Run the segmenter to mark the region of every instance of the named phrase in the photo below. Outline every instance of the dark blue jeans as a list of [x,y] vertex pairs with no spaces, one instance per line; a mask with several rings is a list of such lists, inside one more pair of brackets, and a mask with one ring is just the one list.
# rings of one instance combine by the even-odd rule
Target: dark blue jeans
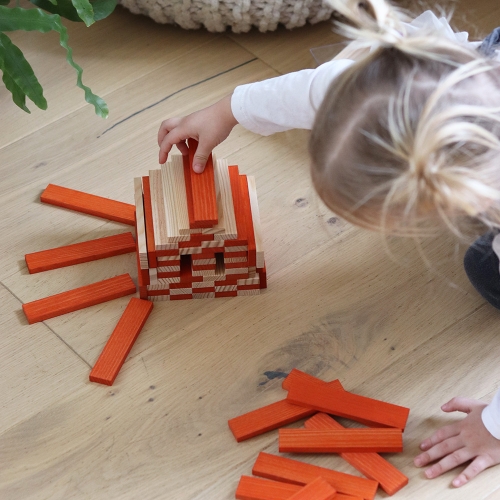
[[495,234],[490,232],[485,234],[476,240],[468,249],[464,257],[464,267],[468,277],[472,284],[483,298],[496,308],[500,309],[500,281],[499,260],[492,248],[492,242]]

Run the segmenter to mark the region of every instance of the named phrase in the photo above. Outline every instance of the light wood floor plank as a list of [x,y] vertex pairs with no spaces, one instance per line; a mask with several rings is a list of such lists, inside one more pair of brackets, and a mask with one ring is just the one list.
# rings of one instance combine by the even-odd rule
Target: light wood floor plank
[[[87,28],[81,23],[64,22],[68,29],[69,41],[74,53],[73,58],[83,69],[83,82],[107,101],[107,96],[113,91],[150,73],[168,63],[187,56],[209,42],[221,36],[201,31],[190,32],[171,26],[161,26],[141,16],[134,16],[119,7],[110,17]],[[44,89],[44,94],[48,102],[48,110],[42,111],[29,101],[30,116],[13,104],[10,94],[0,86],[0,107],[2,111],[2,119],[8,121],[9,127],[2,131],[0,138],[0,147],[7,145],[71,113],[77,109],[83,108],[83,116],[98,129],[108,123],[95,115],[93,107],[85,102],[83,91],[76,86],[76,72],[66,61],[65,51],[59,45],[58,37],[51,33],[43,34],[36,32],[20,32],[8,34],[23,51]],[[110,119],[116,116],[117,108],[110,106]],[[46,57],[39,57],[42,52]]]

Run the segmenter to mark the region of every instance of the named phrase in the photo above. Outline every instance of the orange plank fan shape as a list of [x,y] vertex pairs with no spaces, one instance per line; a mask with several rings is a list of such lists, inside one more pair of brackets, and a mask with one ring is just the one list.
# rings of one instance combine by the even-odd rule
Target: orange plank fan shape
[[[149,171],[149,176],[134,179],[134,205],[51,184],[40,194],[42,202],[132,226],[136,228],[136,238],[129,232],[27,254],[25,260],[30,273],[42,272],[136,251],[140,299],[131,299],[90,374],[90,381],[112,385],[154,306],[151,301],[255,295],[267,286],[267,280],[255,183],[253,178],[239,174],[237,166],[229,167],[225,160],[217,160],[211,155],[202,174],[193,173],[192,163],[197,146],[196,141],[189,140],[189,156],[172,155],[169,161],[158,170]],[[23,309],[29,324],[39,322],[136,292],[136,287],[128,273],[24,304]],[[310,411],[283,400],[283,418],[296,419],[298,414],[305,416],[312,415]],[[244,439],[250,437],[242,429]]]

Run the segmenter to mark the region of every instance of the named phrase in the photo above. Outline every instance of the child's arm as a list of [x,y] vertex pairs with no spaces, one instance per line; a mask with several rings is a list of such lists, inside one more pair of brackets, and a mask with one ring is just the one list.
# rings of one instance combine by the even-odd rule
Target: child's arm
[[210,154],[215,147],[226,139],[237,122],[231,110],[231,94],[213,105],[193,113],[185,117],[173,118],[163,121],[158,132],[158,143],[160,147],[159,162],[164,164],[174,143],[183,155],[187,155],[188,151],[185,142],[189,137],[198,140],[198,146],[193,163],[193,169],[198,173],[202,172]]
[[308,69],[258,82],[237,87],[231,96],[226,97],[213,105],[184,117],[167,119],[162,123],[158,133],[158,143],[160,147],[159,162],[164,163],[173,145],[176,144],[182,154],[187,154],[186,139],[191,138],[196,139],[199,143],[193,167],[198,172],[203,171],[207,159],[213,148],[226,139],[234,126],[238,123],[250,131],[263,135],[267,135],[295,128],[311,129],[317,109],[320,105],[332,81],[346,68],[353,63],[349,60],[335,60],[324,64],[315,69]]
[[[431,479],[472,459],[472,461],[452,482],[453,486],[460,487],[472,479],[485,469],[500,463],[500,435],[495,434],[500,431],[500,390],[489,407],[480,401],[463,398],[454,398],[442,406],[442,410],[446,412],[460,411],[468,414],[462,421],[443,427],[421,443],[420,447],[424,452],[417,456],[414,461],[416,467],[422,467],[434,461],[440,460],[425,471],[425,476]],[[493,416],[490,425],[491,413]]]

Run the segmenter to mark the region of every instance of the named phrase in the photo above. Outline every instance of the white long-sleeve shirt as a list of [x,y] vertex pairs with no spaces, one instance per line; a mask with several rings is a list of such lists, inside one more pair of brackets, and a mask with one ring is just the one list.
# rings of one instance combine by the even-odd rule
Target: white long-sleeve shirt
[[[262,135],[267,135],[292,129],[312,129],[316,113],[320,106],[332,81],[355,61],[345,59],[330,61],[314,69],[307,69],[263,81],[240,86],[235,89],[231,99],[232,112],[238,123],[250,131]],[[468,32],[455,33],[445,18],[437,18],[431,11],[427,11],[405,26],[410,34],[420,30],[436,32],[460,43],[469,43],[474,46],[478,46],[480,42],[468,42]],[[482,419],[485,426],[494,437],[500,440],[500,390],[491,403],[483,410]]]

